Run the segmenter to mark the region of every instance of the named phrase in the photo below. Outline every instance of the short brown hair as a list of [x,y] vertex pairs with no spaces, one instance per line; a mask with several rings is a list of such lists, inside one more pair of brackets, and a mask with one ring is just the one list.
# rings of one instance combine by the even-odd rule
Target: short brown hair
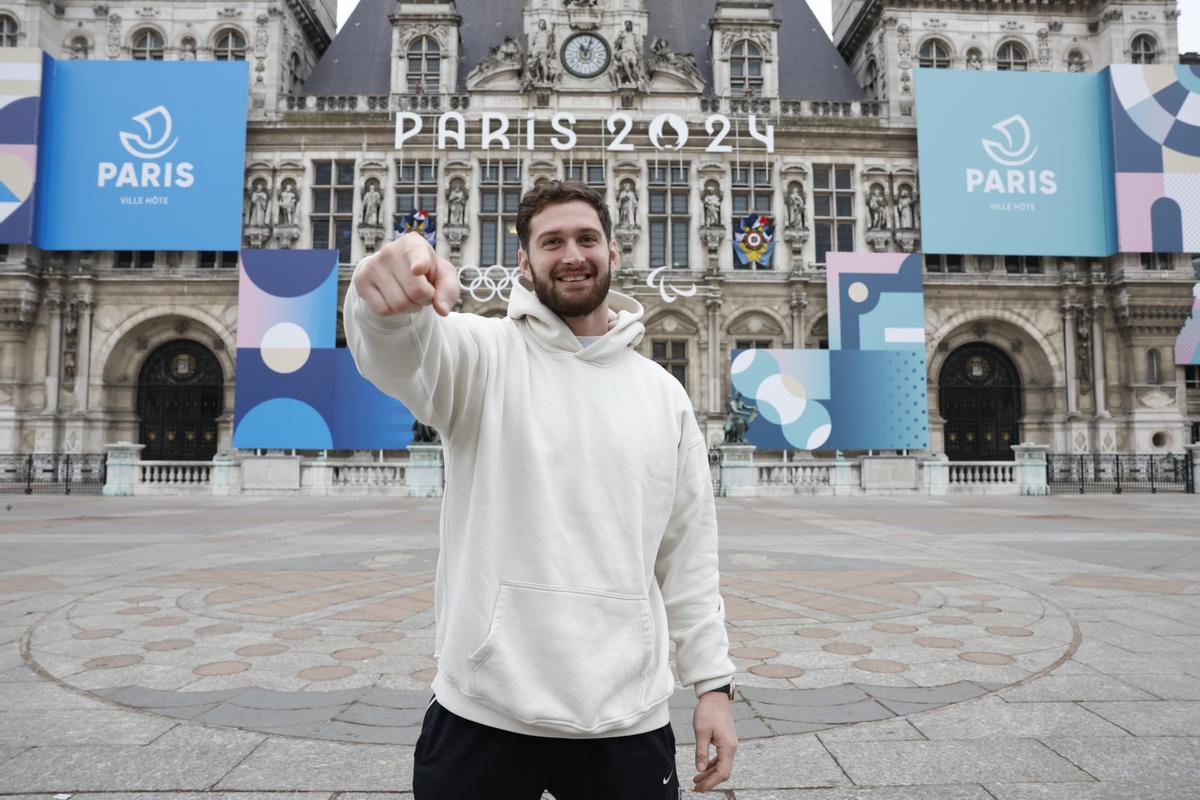
[[573,201],[583,201],[593,207],[599,218],[607,244],[612,235],[612,221],[609,209],[602,195],[583,184],[549,179],[525,193],[521,200],[517,213],[516,224],[517,233],[522,249],[529,251],[529,233],[531,221],[534,216],[548,206]]

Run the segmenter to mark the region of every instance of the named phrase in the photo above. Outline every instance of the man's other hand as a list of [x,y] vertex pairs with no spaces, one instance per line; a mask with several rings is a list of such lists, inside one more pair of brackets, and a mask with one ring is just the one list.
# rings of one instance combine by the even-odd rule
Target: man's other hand
[[422,235],[413,230],[389,243],[367,259],[355,270],[352,280],[355,289],[371,311],[380,316],[418,312],[423,307],[432,305],[437,314],[446,316],[459,298],[459,285],[456,270],[450,262],[439,257]]
[[[737,738],[732,714],[730,697],[721,692],[707,692],[700,697],[693,716],[693,721],[696,743],[696,766],[699,773],[693,777],[695,791],[706,792],[729,778],[732,772],[733,759],[737,748]],[[710,745],[715,747],[717,756],[710,758]]]

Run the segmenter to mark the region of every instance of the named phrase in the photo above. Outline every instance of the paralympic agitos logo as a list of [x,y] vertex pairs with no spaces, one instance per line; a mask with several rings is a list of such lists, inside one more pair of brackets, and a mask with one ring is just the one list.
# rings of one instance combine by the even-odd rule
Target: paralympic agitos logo
[[973,193],[978,189],[986,194],[993,193],[1012,195],[1051,195],[1057,193],[1056,173],[1051,170],[1039,170],[1028,167],[1038,152],[1038,146],[1034,144],[1029,123],[1018,113],[993,125],[992,129],[999,132],[1004,141],[984,138],[980,140],[984,152],[992,161],[1007,169],[993,168],[986,169],[966,168],[965,173],[967,193]]
[[170,113],[164,105],[159,105],[130,118],[142,128],[138,134],[120,130],[117,135],[124,150],[138,160],[119,163],[102,161],[98,165],[97,187],[164,188],[188,188],[194,184],[193,164],[186,161],[175,162],[164,159],[179,143],[179,136],[172,137],[173,123]]

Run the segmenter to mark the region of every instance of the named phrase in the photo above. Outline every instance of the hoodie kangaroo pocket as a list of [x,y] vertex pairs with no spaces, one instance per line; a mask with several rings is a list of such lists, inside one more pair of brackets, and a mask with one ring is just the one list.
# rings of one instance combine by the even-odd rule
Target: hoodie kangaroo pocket
[[616,728],[641,714],[653,644],[652,624],[646,596],[502,581],[488,636],[476,652],[467,657],[472,667],[471,692],[515,719],[571,732],[597,733]]

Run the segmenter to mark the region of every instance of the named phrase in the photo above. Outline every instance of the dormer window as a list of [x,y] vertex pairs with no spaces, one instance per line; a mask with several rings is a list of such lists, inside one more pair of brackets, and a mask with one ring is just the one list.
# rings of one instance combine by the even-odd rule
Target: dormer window
[[441,57],[440,48],[434,37],[422,36],[413,40],[409,45],[407,53],[407,84],[409,92],[437,92],[440,88],[440,65]]
[[944,41],[934,38],[926,41],[919,47],[919,66],[942,69],[949,68],[951,64],[949,47]]
[[763,60],[760,48],[748,40],[741,40],[732,47],[730,61],[730,96],[757,96],[763,93]]
[[1155,64],[1158,48],[1155,38],[1148,34],[1140,34],[1133,39],[1131,46],[1131,59],[1133,64]]

